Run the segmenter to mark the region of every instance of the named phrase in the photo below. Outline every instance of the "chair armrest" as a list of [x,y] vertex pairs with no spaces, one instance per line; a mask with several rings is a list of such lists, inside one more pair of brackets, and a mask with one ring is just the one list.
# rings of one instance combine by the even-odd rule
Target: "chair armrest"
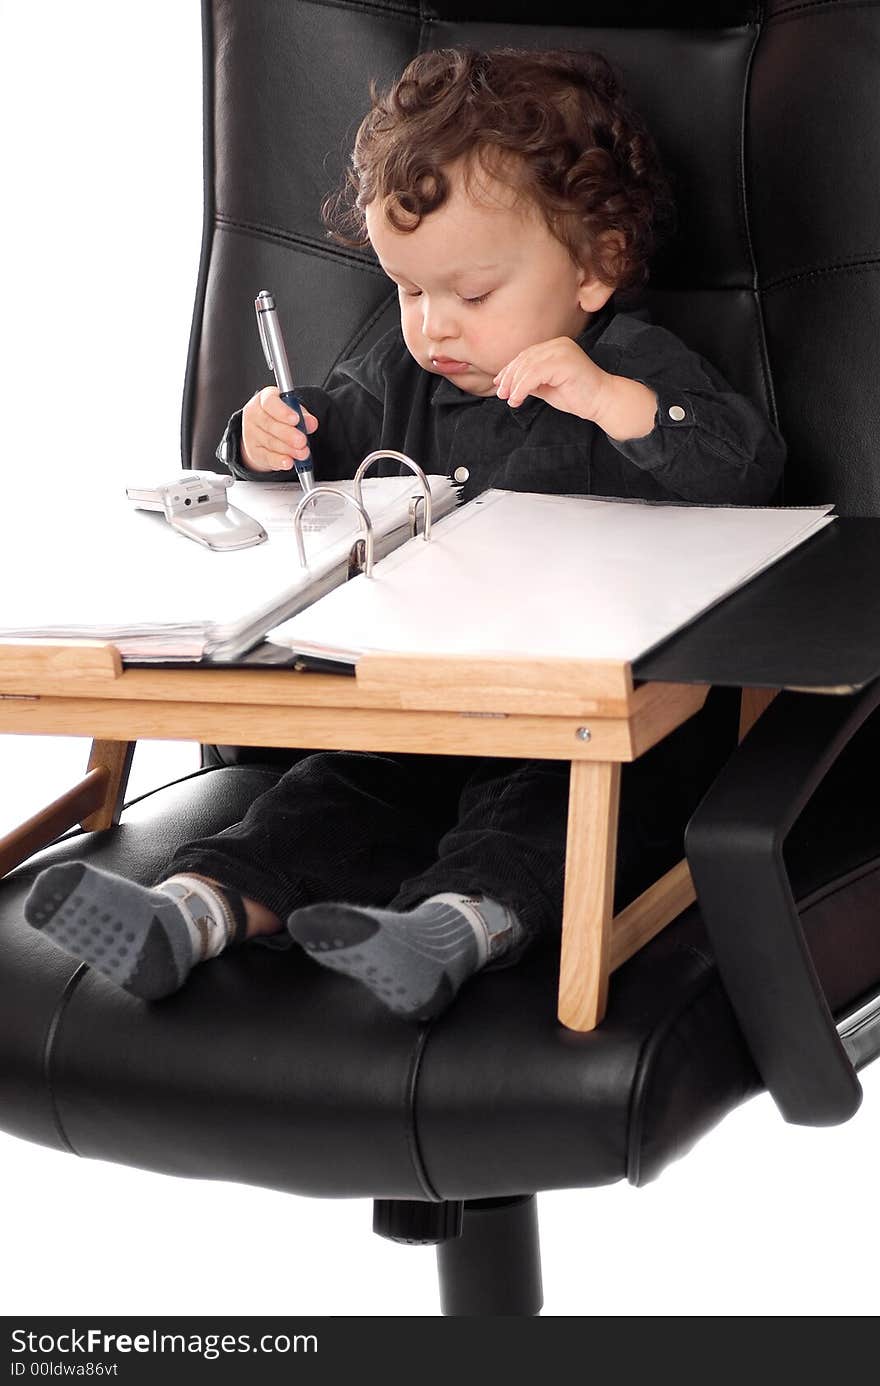
[[767,1087],[787,1122],[829,1126],[849,1119],[859,1107],[863,1090],[840,1038],[807,947],[783,857],[784,840],[843,748],[880,703],[880,681],[853,695],[837,696],[782,692],[737,749],[693,815],[686,832],[686,854],[720,974],[756,1064]]

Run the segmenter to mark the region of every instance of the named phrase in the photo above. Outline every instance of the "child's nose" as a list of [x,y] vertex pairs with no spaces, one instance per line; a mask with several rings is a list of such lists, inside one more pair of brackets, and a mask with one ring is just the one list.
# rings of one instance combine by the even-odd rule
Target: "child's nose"
[[426,301],[423,306],[423,322],[422,327],[424,338],[433,343],[438,343],[458,335],[457,321],[453,312],[441,303],[434,301]]

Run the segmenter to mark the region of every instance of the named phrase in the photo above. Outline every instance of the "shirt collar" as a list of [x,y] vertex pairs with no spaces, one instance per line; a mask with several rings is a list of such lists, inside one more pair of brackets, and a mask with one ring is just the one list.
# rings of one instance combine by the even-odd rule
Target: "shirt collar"
[[[432,406],[463,405],[491,402],[505,409],[510,417],[525,431],[530,427],[536,414],[545,406],[545,401],[530,395],[517,409],[510,409],[506,402],[491,396],[487,397],[470,394],[462,390],[448,377],[439,377],[429,398]],[[605,330],[616,311],[612,298],[598,313],[594,315],[576,339],[577,344],[588,354]]]

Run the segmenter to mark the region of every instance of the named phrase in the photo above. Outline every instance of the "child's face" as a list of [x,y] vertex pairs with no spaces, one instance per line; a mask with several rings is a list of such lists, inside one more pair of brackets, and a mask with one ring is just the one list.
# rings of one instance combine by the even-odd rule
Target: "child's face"
[[535,204],[518,201],[511,189],[485,173],[475,174],[468,193],[459,170],[449,169],[451,193],[444,206],[427,216],[413,232],[399,232],[390,225],[376,201],[365,212],[370,241],[385,272],[398,285],[403,335],[409,351],[423,369],[451,379],[463,392],[483,396],[495,394],[493,378],[520,350],[563,335],[575,338],[614,292],[573,262],[567,249],[551,232]]

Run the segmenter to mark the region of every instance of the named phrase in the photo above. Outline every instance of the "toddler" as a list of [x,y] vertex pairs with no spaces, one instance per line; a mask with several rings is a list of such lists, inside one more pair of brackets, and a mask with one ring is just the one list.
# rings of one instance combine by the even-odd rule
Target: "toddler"
[[[714,368],[641,312],[620,311],[644,283],[658,225],[668,219],[670,203],[651,140],[625,101],[610,65],[597,53],[439,50],[418,56],[386,94],[377,92],[358,132],[345,186],[323,209],[336,237],[351,246],[371,247],[399,299],[400,323],[370,350],[337,366],[324,388],[301,388],[302,419],[265,387],[231,420],[217,454],[235,476],[272,484],[311,450],[318,481],[351,477],[366,452],[390,447],[459,482],[466,500],[489,487],[707,503],[766,503],[773,495],[785,460],[783,441],[752,404],[734,392]],[[424,1021],[440,1014],[471,975],[485,966],[508,966],[538,939],[555,939],[561,923],[568,788],[567,763],[337,752],[307,754],[252,805],[244,820],[217,835],[183,845],[152,888],[78,862],[49,867],[37,877],[24,909],[30,924],[134,994],[152,1000],[177,991],[194,966],[245,940],[306,949],[316,963],[342,972],[398,1016]],[[636,894],[681,855],[683,827],[735,739],[729,700],[711,695],[703,712],[624,771],[617,867],[619,896]]]

